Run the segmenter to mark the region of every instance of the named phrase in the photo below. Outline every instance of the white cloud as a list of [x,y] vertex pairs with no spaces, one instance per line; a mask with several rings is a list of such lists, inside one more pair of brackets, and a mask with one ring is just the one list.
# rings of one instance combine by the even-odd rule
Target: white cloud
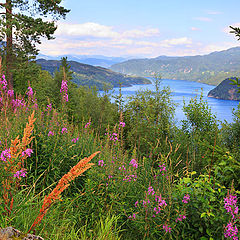
[[213,20],[212,19],[207,17],[197,17],[193,19],[201,21],[205,22],[209,22]]
[[114,38],[112,39],[121,38],[135,38],[150,37],[154,36],[159,35],[159,29],[155,28],[151,28],[144,30],[135,29],[129,30],[122,32],[114,31],[112,26],[107,26],[92,22],[88,22],[86,23],[81,24],[63,23],[59,23],[56,33],[57,36],[81,37],[85,37],[106,38]]
[[91,22],[87,22],[87,23],[80,24],[76,24],[62,23],[59,24],[55,34],[58,36],[61,35],[65,36],[80,37],[87,36],[105,38],[115,38],[119,37],[119,34],[116,32],[112,30],[112,27],[103,25],[96,23]]
[[183,45],[192,44],[192,40],[191,39],[186,37],[181,37],[183,38],[179,38],[167,39],[160,42],[160,45],[165,47],[169,47],[175,45]]

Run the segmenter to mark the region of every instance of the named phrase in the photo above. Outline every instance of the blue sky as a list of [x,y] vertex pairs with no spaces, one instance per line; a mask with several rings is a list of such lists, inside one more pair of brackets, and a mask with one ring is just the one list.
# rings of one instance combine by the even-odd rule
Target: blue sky
[[44,41],[40,47],[41,53],[49,55],[75,54],[86,55],[99,55],[112,56],[135,57],[156,57],[161,55],[178,56],[205,54],[215,51],[219,51],[233,47],[240,46],[240,43],[234,35],[229,33],[229,25],[240,27],[240,0],[203,0],[199,1],[193,0],[115,0],[64,0],[63,5],[72,11],[67,16],[65,20],[57,21],[58,29],[55,34],[56,39],[51,41]]

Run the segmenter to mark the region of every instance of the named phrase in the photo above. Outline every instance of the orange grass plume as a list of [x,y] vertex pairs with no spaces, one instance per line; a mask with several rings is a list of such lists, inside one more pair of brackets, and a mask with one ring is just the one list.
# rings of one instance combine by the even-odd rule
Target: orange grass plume
[[72,166],[71,170],[60,179],[57,185],[52,191],[49,195],[44,198],[44,201],[39,214],[30,228],[28,232],[29,232],[39,223],[40,223],[43,218],[52,204],[55,200],[60,199],[60,194],[70,185],[69,183],[79,176],[93,165],[95,164],[93,163],[89,163],[100,151],[93,153],[92,155],[81,160],[73,167]]

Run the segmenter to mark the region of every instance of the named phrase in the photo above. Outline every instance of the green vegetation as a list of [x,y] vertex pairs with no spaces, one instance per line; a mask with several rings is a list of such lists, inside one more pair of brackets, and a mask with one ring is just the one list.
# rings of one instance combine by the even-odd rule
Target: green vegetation
[[62,59],[61,65],[53,77],[46,71],[39,69],[24,95],[16,95],[7,89],[7,82],[3,76],[0,80],[1,103],[0,120],[0,181],[1,185],[0,198],[0,228],[11,226],[26,233],[30,230],[46,239],[162,239],[223,239],[227,236],[238,236],[238,232],[231,230],[239,226],[236,195],[238,196],[240,188],[239,176],[240,172],[239,127],[239,108],[235,113],[235,119],[232,124],[224,123],[221,128],[208,106],[202,99],[193,98],[183,109],[187,117],[180,127],[175,126],[173,121],[174,111],[170,89],[162,88],[160,79],[155,79],[155,92],[141,91],[124,103],[120,92],[115,103],[111,103],[107,90],[101,97],[95,88],[82,87],[78,88],[70,80],[73,74],[66,60]]
[[218,52],[214,52],[210,54],[201,56],[175,57],[171,57],[161,56],[156,58],[150,59],[138,59],[130,60],[120,63],[113,65],[111,69],[118,72],[138,76],[149,77],[159,72],[163,78],[170,79],[187,80],[192,81],[196,81],[213,85],[216,85],[223,81],[224,79],[234,77],[240,77],[240,48],[236,47],[223,51]]
[[[122,74],[114,72],[108,69],[100,67],[96,67],[89,65],[80,63],[73,61],[69,61],[68,64],[70,65],[73,72],[72,77],[72,81],[79,86],[90,86],[88,87],[96,86],[100,91],[106,88],[110,89],[114,87],[119,87],[119,81],[123,87],[127,87],[133,84],[149,84],[152,82],[146,78],[140,77],[135,77]],[[60,66],[62,61],[52,60],[48,60],[40,59],[36,61],[41,66],[43,70],[48,70],[52,75]]]
[[[60,62],[39,60],[43,68],[23,55],[11,52],[16,60],[16,65],[12,65],[8,50],[1,52],[0,65],[0,228],[11,226],[21,231],[25,237],[27,232],[38,234],[45,239],[125,240],[142,239],[184,239],[201,240],[238,239],[240,222],[239,205],[237,201],[240,191],[240,142],[240,107],[234,111],[234,120],[231,124],[218,122],[201,95],[200,99],[194,98],[183,107],[186,117],[181,126],[176,126],[173,120],[175,107],[172,101],[170,89],[161,87],[161,80],[155,77],[155,91],[141,91],[124,102],[121,92],[115,97],[116,101],[112,103],[107,89],[118,84],[125,86],[136,82],[140,83],[138,78],[133,79],[102,68],[71,62],[64,58]],[[198,74],[215,77],[215,72],[227,71],[229,52],[233,71],[238,71],[238,54],[234,55],[239,48],[220,53],[225,57],[226,63],[215,61],[219,53],[215,53],[208,55],[215,70],[213,71],[201,56],[191,58],[192,68],[198,67]],[[179,59],[175,58],[160,57],[156,61],[165,62],[161,70],[163,74],[177,71],[192,75],[192,70],[184,68],[189,61],[188,57]],[[34,1],[45,16],[48,12],[65,16],[66,10],[58,6],[62,1],[38,0]],[[0,4],[1,8],[5,7],[11,15],[11,7],[28,5],[29,1],[15,0],[7,0],[5,4]],[[7,38],[13,29],[19,30],[6,20]],[[54,27],[50,22],[41,26],[50,26],[46,33],[51,34]],[[98,88],[104,88],[104,92],[101,96],[96,87],[87,87],[97,83]],[[29,23],[36,20],[20,15]],[[153,73],[152,70],[142,68],[145,74]],[[35,34],[33,40],[38,40],[39,32]],[[165,64],[170,59],[175,65]],[[79,81],[87,86],[76,86]],[[152,65],[157,69],[153,72],[159,71],[159,65]],[[20,22],[20,30],[24,30],[24,25]],[[145,79],[140,78],[141,83],[147,83]],[[115,76],[121,77],[117,83]],[[6,80],[5,73],[11,78]],[[234,81],[239,86],[239,79]]]

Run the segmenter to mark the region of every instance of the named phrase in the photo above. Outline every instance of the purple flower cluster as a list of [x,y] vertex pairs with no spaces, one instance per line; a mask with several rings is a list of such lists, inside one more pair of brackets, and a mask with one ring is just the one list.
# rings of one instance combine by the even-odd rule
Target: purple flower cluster
[[238,230],[236,226],[237,225],[232,224],[234,223],[229,222],[227,226],[226,225],[225,230],[226,232],[224,234],[225,238],[229,238],[234,240],[238,240],[237,234],[238,236]]
[[5,161],[7,161],[7,157],[9,159],[11,159],[10,149],[6,149],[3,151],[2,152],[0,156],[0,160]]
[[185,215],[179,215],[179,216],[176,220],[176,222],[181,221],[187,218],[186,217]]
[[125,127],[125,122],[119,122],[119,126],[123,128]]
[[52,109],[52,104],[51,103],[47,105],[46,110],[46,111],[50,112]]
[[103,163],[105,162],[103,160],[99,160],[98,163],[99,166],[102,167],[105,165],[105,166],[107,165]]
[[26,157],[31,157],[31,155],[33,152],[33,150],[29,148],[27,149],[26,150],[22,152],[22,157],[28,156]]
[[18,99],[12,99],[12,104],[14,108],[21,107],[26,107],[26,103],[25,103],[24,99],[20,99],[16,98]]
[[167,171],[166,168],[165,163],[161,163],[163,164],[159,164],[159,169],[160,167],[159,171],[163,174],[161,175],[165,175]]
[[89,128],[91,124],[91,123],[90,119],[89,122],[85,125],[85,129]]
[[53,136],[54,134],[54,132],[50,131],[49,130],[48,136]]
[[129,164],[130,166],[131,164],[134,168],[138,168],[138,164],[136,160],[134,159],[132,159]]
[[187,194],[185,195],[184,196],[182,202],[187,204],[190,200],[190,196],[191,195]]
[[225,228],[225,232],[224,235],[227,239],[228,238],[235,240],[238,240],[238,236],[237,238],[238,233],[238,229],[236,225],[235,224],[236,214],[237,216],[238,212],[239,209],[237,205],[237,196],[234,196],[230,194],[228,194],[226,198],[224,200],[224,207],[227,211],[227,212],[231,214],[232,218],[229,222]]
[[136,219],[136,214],[134,213],[128,217],[128,219],[132,219],[132,220]]
[[79,139],[78,136],[77,138],[73,138],[72,141],[72,142],[76,143]]
[[65,128],[62,128],[61,133],[63,134],[64,133],[68,133],[68,132],[67,128],[63,127]]
[[8,90],[7,94],[8,94],[9,97],[13,97],[14,95],[14,90]]
[[152,195],[152,197],[155,193],[155,192],[152,186],[148,187],[148,195]]
[[30,85],[28,88],[28,92],[26,94],[29,96],[27,97],[32,97],[33,95],[33,91]]
[[131,180],[136,181],[137,177],[137,175],[132,174],[130,175],[126,175],[123,179],[123,181],[127,181],[130,182],[133,181]]
[[26,177],[27,172],[23,169],[21,170],[16,172],[13,177],[20,179],[18,178],[22,177]]
[[2,75],[2,78],[0,78],[0,86],[2,86],[2,89],[6,90],[7,88],[7,82],[5,78],[5,75]]
[[63,98],[65,102],[68,102],[68,95],[67,91],[68,93],[68,88],[67,81],[63,80],[62,79],[61,90],[60,88],[60,93],[63,93]]
[[229,195],[224,199],[224,207],[227,211],[228,212],[231,214],[233,219],[234,219],[236,214],[238,214],[238,209],[239,211],[237,204],[237,196]]
[[165,233],[169,232],[170,234],[171,230],[171,226],[170,228],[168,225],[163,225],[163,229],[167,232]]

